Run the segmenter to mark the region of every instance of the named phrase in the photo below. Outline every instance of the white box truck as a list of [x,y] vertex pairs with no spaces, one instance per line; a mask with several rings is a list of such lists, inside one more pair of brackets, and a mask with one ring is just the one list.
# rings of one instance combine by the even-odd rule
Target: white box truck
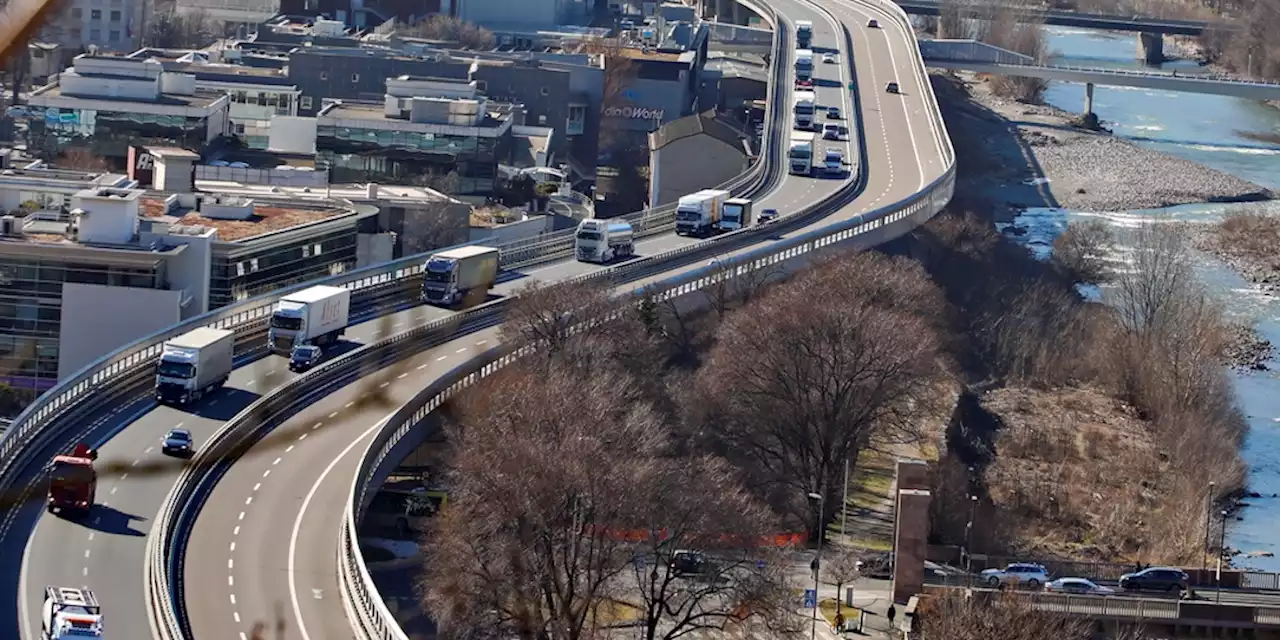
[[167,341],[162,345],[162,353],[158,361],[155,386],[155,397],[160,403],[178,405],[196,402],[206,394],[219,388],[227,381],[233,368],[233,357],[235,333],[229,330],[201,327]]
[[579,261],[599,263],[606,263],[618,258],[625,258],[634,255],[634,231],[632,225],[624,220],[606,220],[586,219],[580,222],[575,237],[575,254]]
[[435,305],[448,307],[464,303],[468,306],[484,302],[489,291],[494,285],[498,271],[500,251],[496,248],[474,245],[469,245],[432,254],[424,266],[424,276],[422,294],[423,301]]
[[47,586],[41,615],[42,632],[41,637],[45,640],[80,640],[103,637],[103,617],[100,605],[93,591],[86,587],[79,588]]
[[797,175],[811,175],[813,159],[813,151],[815,134],[811,132],[792,132],[788,154],[790,173]]
[[744,198],[732,198],[725,201],[723,206],[721,218],[718,225],[718,229],[723,232],[732,231],[748,227],[752,224],[752,200]]
[[319,285],[286,296],[278,301],[271,320],[268,338],[271,350],[276,353],[289,354],[295,345],[312,344],[323,346],[336,342],[343,334],[349,322],[350,290],[342,287]]
[[676,232],[680,235],[706,236],[716,231],[725,201],[731,196],[727,190],[706,189],[689,195],[683,196],[678,200],[676,216]]

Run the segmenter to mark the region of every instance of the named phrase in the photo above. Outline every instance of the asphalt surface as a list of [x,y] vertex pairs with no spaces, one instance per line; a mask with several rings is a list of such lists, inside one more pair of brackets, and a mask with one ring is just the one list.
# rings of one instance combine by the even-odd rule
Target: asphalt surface
[[[355,412],[345,406],[366,390],[357,383],[331,394],[281,427],[305,435],[285,451],[251,451],[222,478],[196,523],[186,560],[188,607],[196,637],[237,638],[257,621],[283,620],[291,638],[351,637],[336,589],[337,531],[358,461],[376,425],[395,409]],[[144,608],[142,570],[146,534],[178,471],[100,479],[99,506],[86,522],[72,522],[44,514],[40,504],[32,504],[10,527],[16,531],[38,518],[24,551],[12,535],[5,535],[5,560],[22,558],[17,611],[24,639],[38,637],[40,603],[45,585],[86,585],[96,590],[105,609],[111,634],[137,639],[151,635]],[[868,154],[867,185],[861,197],[834,217],[847,217],[908,197],[943,171],[920,83],[913,73],[895,71],[897,64],[909,64],[910,46],[886,13],[878,15],[883,30],[864,28],[870,9],[825,2],[854,31],[854,54]],[[158,446],[166,431],[180,425],[195,434],[197,447],[248,403],[293,377],[281,356],[271,356],[236,370],[226,389],[188,411],[156,406],[146,397],[126,404],[94,425],[90,441],[100,443],[101,461],[118,460],[141,465],[163,459]],[[790,20],[813,20],[815,47],[841,49],[841,64],[815,64],[815,77],[827,81],[815,88],[820,106],[838,105],[846,116],[855,113],[846,86],[850,70],[843,37],[825,14],[798,0],[779,0],[778,7]],[[493,339],[492,330],[465,337],[413,359],[404,377],[389,383],[386,392],[400,403],[407,400],[434,377]],[[784,214],[829,196],[843,180],[787,176],[776,191],[758,200],[757,208],[775,207]],[[449,314],[443,310],[422,306],[348,328],[347,340],[360,344]],[[569,261],[540,266],[503,281],[494,292],[507,295],[529,280],[553,281],[598,270],[599,266]],[[638,243],[639,255],[652,255],[697,241],[667,234]],[[888,81],[901,82],[901,96],[883,92]],[[815,152],[835,143],[821,142]]]

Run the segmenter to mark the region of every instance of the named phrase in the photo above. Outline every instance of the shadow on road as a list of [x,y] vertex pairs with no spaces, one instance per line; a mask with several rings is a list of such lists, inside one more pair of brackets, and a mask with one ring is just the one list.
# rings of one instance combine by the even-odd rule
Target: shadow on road
[[261,395],[247,390],[228,388],[223,389],[200,401],[187,409],[191,414],[201,417],[219,421],[229,420],[250,404],[257,400]]
[[134,522],[144,522],[145,518],[123,512],[102,504],[95,504],[88,516],[83,522],[86,527],[103,533],[136,537],[144,537],[146,533],[130,526]]

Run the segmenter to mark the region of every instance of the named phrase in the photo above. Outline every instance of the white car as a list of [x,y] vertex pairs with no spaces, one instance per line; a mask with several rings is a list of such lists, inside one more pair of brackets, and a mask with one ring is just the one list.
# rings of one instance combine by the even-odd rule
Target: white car
[[1002,569],[987,569],[981,572],[981,580],[991,587],[996,588],[1004,586],[1025,586],[1033,589],[1038,588],[1050,582],[1050,578],[1046,569],[1043,565],[1028,563],[1013,563]]
[[1117,591],[1109,587],[1101,586],[1087,579],[1081,578],[1072,578],[1068,577],[1050,581],[1044,585],[1044,591],[1052,593],[1080,594],[1089,595],[1114,595]]
[[823,62],[827,64],[833,64],[838,62],[836,55],[832,53],[827,53],[823,55]]

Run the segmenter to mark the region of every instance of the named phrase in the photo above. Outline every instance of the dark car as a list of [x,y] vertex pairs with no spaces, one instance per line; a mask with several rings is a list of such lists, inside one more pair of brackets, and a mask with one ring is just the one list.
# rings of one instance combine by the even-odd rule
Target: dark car
[[870,19],[867,24],[868,29],[869,28],[879,28],[878,20],[874,19]]
[[840,108],[836,106],[832,106],[827,108],[827,118],[834,120],[838,120],[842,118],[842,116]]
[[886,92],[893,94],[898,94],[900,90],[898,82],[889,82],[886,87]]
[[312,367],[319,362],[322,356],[322,352],[319,347],[311,345],[302,345],[294,348],[291,352],[289,366],[290,370],[296,372],[304,372]]
[[1176,593],[1189,589],[1189,575],[1180,569],[1168,567],[1151,567],[1140,571],[1123,575],[1118,582],[1122,590],[1129,591],[1154,591]]
[[777,220],[779,216],[778,210],[773,208],[769,208],[763,210],[760,214],[758,220],[758,224],[768,224]]
[[700,575],[708,571],[710,567],[709,561],[701,552],[685,550],[677,550],[672,556],[669,565],[669,569],[678,577],[689,575]]
[[163,441],[162,448],[162,452],[167,455],[172,455],[186,457],[193,455],[194,451],[193,438],[190,432],[184,429],[172,429],[166,435]]

